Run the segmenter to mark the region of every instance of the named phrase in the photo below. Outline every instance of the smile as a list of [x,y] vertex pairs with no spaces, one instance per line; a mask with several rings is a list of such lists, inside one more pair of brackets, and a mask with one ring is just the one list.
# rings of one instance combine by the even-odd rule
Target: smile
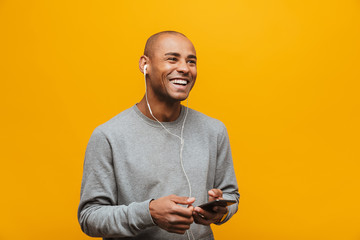
[[187,85],[188,83],[188,81],[187,80],[179,79],[173,79],[175,80],[170,80],[171,83],[181,85]]

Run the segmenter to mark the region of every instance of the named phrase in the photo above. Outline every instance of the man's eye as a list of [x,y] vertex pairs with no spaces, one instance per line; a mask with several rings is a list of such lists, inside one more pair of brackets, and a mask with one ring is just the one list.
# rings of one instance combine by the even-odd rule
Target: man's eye
[[194,60],[188,60],[188,63],[192,64],[196,64],[196,61]]
[[173,61],[177,61],[177,58],[171,57],[172,58],[168,58],[168,60]]

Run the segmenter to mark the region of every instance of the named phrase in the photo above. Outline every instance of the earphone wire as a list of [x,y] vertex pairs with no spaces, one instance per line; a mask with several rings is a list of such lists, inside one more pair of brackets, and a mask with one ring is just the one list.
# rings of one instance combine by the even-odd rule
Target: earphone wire
[[[183,134],[184,128],[188,113],[188,107],[189,99],[188,101],[189,96],[187,99],[187,104],[186,111],[184,119],[181,130],[181,132],[180,136],[170,132],[153,114],[149,103],[148,101],[147,92],[146,72],[146,65],[144,68],[145,92],[145,96],[147,105],[150,113],[153,118],[170,134],[180,139],[181,144],[180,151],[180,161],[182,169],[187,181],[189,189],[189,196],[190,198],[192,194],[192,190],[190,181],[184,167],[183,160],[183,155],[184,141]],[[191,234],[193,239],[195,239],[195,238],[191,230],[192,229],[186,230],[188,238],[190,240],[189,232],[189,230]]]

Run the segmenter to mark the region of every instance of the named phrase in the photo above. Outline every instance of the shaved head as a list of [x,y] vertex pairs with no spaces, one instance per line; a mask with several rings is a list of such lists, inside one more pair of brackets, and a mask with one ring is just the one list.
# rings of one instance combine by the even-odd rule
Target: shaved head
[[187,38],[185,35],[179,32],[173,31],[164,31],[157,33],[149,37],[147,41],[145,46],[144,55],[150,57],[150,59],[153,55],[154,48],[155,44],[160,37],[164,35],[175,35],[182,36],[186,38]]

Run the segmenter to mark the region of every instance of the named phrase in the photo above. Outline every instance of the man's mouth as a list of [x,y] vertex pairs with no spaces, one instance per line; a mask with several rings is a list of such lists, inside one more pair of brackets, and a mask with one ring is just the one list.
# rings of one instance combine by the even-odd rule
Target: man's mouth
[[173,79],[169,81],[172,83],[178,85],[183,85],[183,86],[187,85],[189,81],[182,79]]

